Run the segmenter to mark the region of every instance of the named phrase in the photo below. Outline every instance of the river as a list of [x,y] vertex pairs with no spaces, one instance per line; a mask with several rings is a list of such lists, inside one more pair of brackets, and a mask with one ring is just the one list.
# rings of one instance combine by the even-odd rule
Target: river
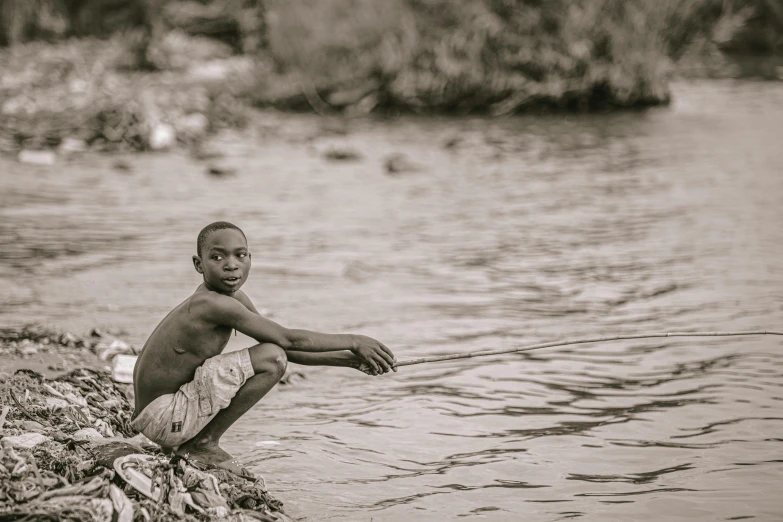
[[[386,343],[400,359],[508,347],[564,338],[681,330],[783,329],[783,83],[740,81],[675,83],[670,107],[614,114],[525,116],[514,118],[414,118],[342,121],[301,115],[259,114],[249,132],[220,135],[213,144],[236,174],[211,177],[201,163],[182,153],[117,156],[86,155],[45,168],[0,158],[0,324],[15,327],[32,321],[81,333],[94,326],[124,330],[124,337],[140,347],[159,320],[200,282],[190,260],[200,228],[212,220],[230,220],[246,230],[254,265],[244,289],[262,313],[289,327],[368,334]],[[348,369],[297,367],[305,376],[277,388],[226,434],[225,447],[266,478],[271,490],[301,520],[500,520],[552,521],[573,518],[592,521],[782,519],[783,441],[783,343],[779,336],[619,341],[400,368],[396,374],[373,378]],[[403,153],[418,169],[389,176],[383,164],[395,153]],[[329,161],[323,154],[334,147],[358,151],[357,161]],[[252,343],[241,336],[231,340],[231,350]],[[120,158],[131,170],[112,168]]]

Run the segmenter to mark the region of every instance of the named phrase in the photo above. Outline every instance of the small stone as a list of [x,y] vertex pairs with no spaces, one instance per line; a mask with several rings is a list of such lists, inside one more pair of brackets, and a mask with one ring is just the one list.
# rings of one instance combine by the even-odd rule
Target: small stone
[[113,168],[117,170],[124,171],[128,171],[132,170],[130,163],[124,160],[116,160],[112,165]]
[[236,168],[224,165],[210,165],[207,170],[210,175],[217,176],[221,176],[232,175],[236,173]]
[[26,347],[22,348],[21,353],[23,356],[27,356],[36,354],[38,353],[38,349],[34,346],[24,346]]
[[412,162],[403,154],[395,154],[388,157],[385,164],[387,172],[392,175],[408,172],[416,172],[421,170],[420,166]]
[[349,149],[337,148],[333,148],[328,150],[324,153],[324,157],[329,160],[336,161],[355,161],[360,160],[362,156],[356,151]]
[[78,340],[77,336],[70,332],[65,332],[67,333],[62,334],[59,339],[59,344],[67,346],[74,345]]
[[21,150],[18,156],[18,161],[26,164],[43,165],[50,166],[56,164],[56,155],[54,152],[46,150],[41,151],[35,150]]
[[59,145],[58,150],[61,154],[70,154],[83,152],[87,151],[88,147],[87,143],[85,141],[78,139],[69,137],[64,139]]
[[214,60],[204,63],[198,63],[191,65],[188,69],[187,74],[192,80],[202,82],[216,82],[225,81],[232,72],[231,67],[227,64],[225,60]]
[[10,445],[15,448],[20,449],[33,449],[39,445],[52,440],[51,438],[36,432],[29,432],[14,436],[8,436],[0,439],[0,443]]
[[152,150],[164,150],[173,147],[176,143],[176,130],[171,125],[165,124],[159,124],[155,126],[150,134],[149,141],[149,145]]
[[444,143],[444,148],[448,149],[452,149],[457,147],[462,141],[462,138],[459,136],[455,136],[448,138]]

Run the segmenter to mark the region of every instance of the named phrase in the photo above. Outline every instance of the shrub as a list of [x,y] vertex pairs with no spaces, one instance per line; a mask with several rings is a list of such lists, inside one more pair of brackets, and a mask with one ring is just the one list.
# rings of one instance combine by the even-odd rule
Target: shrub
[[667,102],[672,61],[682,55],[696,37],[712,38],[716,27],[731,37],[754,12],[747,6],[737,10],[722,0],[582,0],[385,0],[277,0],[269,3],[268,40],[271,54],[286,80],[281,84],[264,77],[255,96],[260,104],[290,101],[292,105],[350,105],[374,97],[369,107],[399,107],[413,110],[514,112],[532,106],[591,108],[607,106],[634,106]]

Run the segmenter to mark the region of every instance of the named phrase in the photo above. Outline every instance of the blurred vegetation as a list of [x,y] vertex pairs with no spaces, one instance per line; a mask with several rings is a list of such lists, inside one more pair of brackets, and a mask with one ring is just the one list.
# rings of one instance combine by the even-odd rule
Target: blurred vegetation
[[[376,111],[398,111],[506,114],[538,109],[581,110],[633,107],[664,103],[669,99],[668,83],[673,73],[691,70],[703,75],[726,70],[730,55],[783,55],[783,2],[775,0],[286,0],[0,0],[0,43],[9,46],[0,52],[0,149],[52,147],[74,134],[89,144],[145,149],[156,126],[163,123],[176,127],[179,141],[195,141],[203,132],[244,123],[246,103],[298,110],[360,114]],[[194,124],[193,114],[207,116],[208,129]]]

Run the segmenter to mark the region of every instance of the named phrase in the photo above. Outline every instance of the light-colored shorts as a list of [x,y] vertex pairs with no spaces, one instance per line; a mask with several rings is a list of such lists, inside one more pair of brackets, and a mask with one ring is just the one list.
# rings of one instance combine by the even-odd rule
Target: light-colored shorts
[[248,349],[220,354],[206,360],[195,372],[194,380],[181,386],[177,392],[160,396],[147,405],[143,410],[131,423],[132,427],[140,431],[152,441],[163,446],[171,447],[178,446],[194,437],[215,417],[220,410],[228,406],[237,392],[254,373]]

